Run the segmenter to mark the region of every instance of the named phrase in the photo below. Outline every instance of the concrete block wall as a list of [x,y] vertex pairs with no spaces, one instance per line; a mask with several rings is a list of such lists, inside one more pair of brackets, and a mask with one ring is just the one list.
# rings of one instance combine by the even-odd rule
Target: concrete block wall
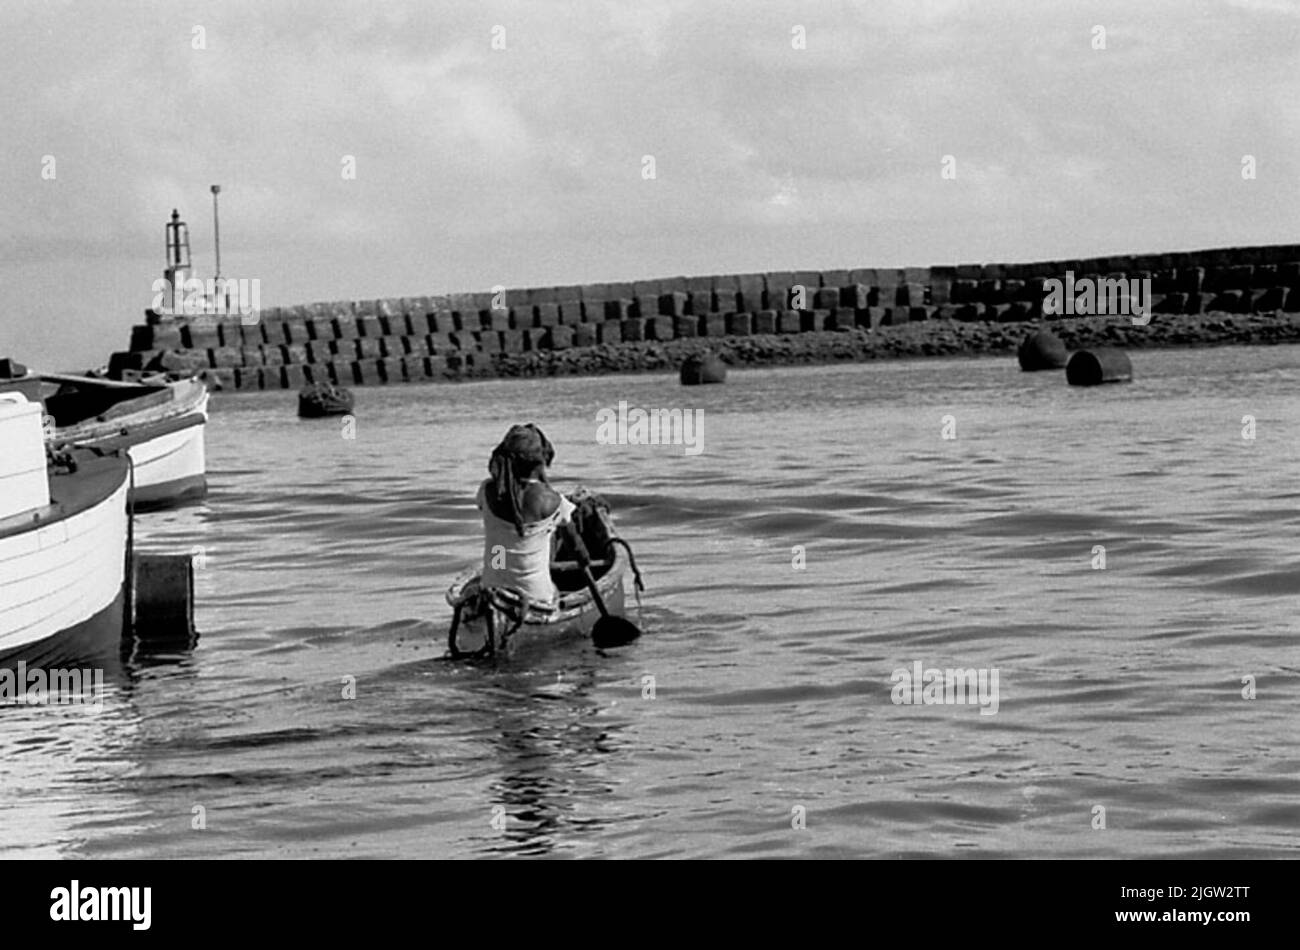
[[1015,322],[1042,318],[1043,281],[1052,278],[1151,278],[1154,314],[1300,312],[1300,245],[1278,245],[1162,254],[1021,263],[941,265],[933,267],[779,272],[666,278],[575,286],[507,290],[500,297],[484,292],[319,303],[265,309],[251,325],[232,317],[165,318],[153,313],[131,332],[129,350],[112,354],[109,371],[118,378],[157,368],[206,375],[235,390],[296,388],[316,380],[351,386],[451,379],[492,374],[493,360],[536,350],[564,350],[627,342],[873,329],[931,320]]

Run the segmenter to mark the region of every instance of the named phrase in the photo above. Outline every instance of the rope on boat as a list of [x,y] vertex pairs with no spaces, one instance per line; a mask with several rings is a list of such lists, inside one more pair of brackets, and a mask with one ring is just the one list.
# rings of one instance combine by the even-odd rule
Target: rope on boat
[[[504,653],[508,650],[509,639],[517,632],[524,621],[527,610],[527,603],[517,615],[502,613],[500,614],[513,622],[508,630],[504,631],[500,638],[500,645]],[[498,614],[493,608],[489,608],[490,614],[494,621]],[[489,628],[495,635],[495,622]]]
[[620,537],[614,537],[611,543],[622,545],[627,552],[629,559],[629,563],[634,575],[635,588],[639,591],[644,591],[645,587],[641,573],[636,563],[634,553],[630,543]]
[[47,467],[51,467],[69,474],[75,474],[78,469],[77,462],[70,452],[47,445],[45,449],[46,455]]
[[463,602],[457,604],[454,608],[452,623],[448,635],[448,646],[449,654],[452,659],[458,659],[462,655],[459,650],[457,644],[457,634],[461,619],[463,608]]
[[639,611],[642,607],[641,595],[645,588],[641,572],[639,571],[631,545],[621,537],[613,537],[610,542],[610,547],[616,544],[622,545],[628,555],[630,566],[634,576],[634,594]]
[[127,528],[126,559],[124,583],[125,590],[124,607],[124,632],[129,632],[134,639],[135,631],[135,595],[134,544],[135,506],[135,462],[128,452],[124,452],[128,465]]
[[[510,638],[515,634],[523,623],[531,604],[526,598],[518,603],[501,596],[502,590],[497,588],[481,588],[455,605],[448,637],[448,649],[452,659],[493,657],[499,646],[504,652]],[[457,643],[457,635],[465,608],[471,608],[474,616],[483,618],[486,629],[486,638],[483,647],[471,653],[466,653],[460,650]],[[510,622],[510,626],[498,635],[496,622],[499,616]],[[515,598],[521,597],[517,592],[509,591]]]
[[[488,588],[482,591],[481,596],[486,604],[485,610],[489,620],[489,646],[494,654],[498,645],[504,653],[507,649],[509,640],[519,629],[535,605],[526,595],[514,590],[498,588]],[[504,618],[511,625],[497,637],[496,621],[498,617]]]

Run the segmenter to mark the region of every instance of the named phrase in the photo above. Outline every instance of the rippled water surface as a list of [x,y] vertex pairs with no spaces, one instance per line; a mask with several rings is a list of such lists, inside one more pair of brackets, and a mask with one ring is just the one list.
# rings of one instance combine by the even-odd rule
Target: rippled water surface
[[[0,856],[710,856],[1295,856],[1300,850],[1300,657],[1295,612],[1300,581],[1300,347],[1136,353],[1133,385],[1071,390],[1060,374],[1020,374],[1013,361],[984,359],[733,372],[726,386],[683,389],[668,375],[359,390],[355,440],[343,439],[339,420],[298,421],[291,393],[216,396],[208,435],[211,494],[204,505],[140,519],[137,538],[147,550],[202,550],[197,578],[201,639],[191,654],[114,672],[102,715],[71,708],[0,708]],[[642,641],[604,655],[580,641],[490,669],[440,662],[450,612],[443,591],[481,544],[473,496],[491,449],[512,421],[537,421],[558,446],[554,481],[603,491],[647,576]],[[595,414],[618,405],[704,409],[704,450],[597,444]],[[920,661],[925,668],[998,669],[997,714],[969,705],[895,705],[890,674]],[[1242,698],[1244,676],[1254,677],[1255,699]]]

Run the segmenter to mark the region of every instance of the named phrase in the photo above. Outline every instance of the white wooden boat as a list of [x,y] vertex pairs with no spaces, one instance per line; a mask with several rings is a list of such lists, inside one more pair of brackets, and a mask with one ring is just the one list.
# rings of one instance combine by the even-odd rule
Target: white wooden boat
[[65,455],[70,465],[47,464],[41,405],[18,393],[0,393],[0,667],[12,667],[21,660],[31,667],[50,667],[116,654],[120,647],[125,611],[129,539],[128,501],[130,464],[124,454],[106,455],[76,448]]
[[207,493],[205,431],[209,395],[205,384],[193,379],[145,381],[138,383],[125,383],[94,377],[31,373],[13,380],[0,380],[0,390],[20,389],[30,394],[33,379],[39,384],[39,395],[53,423],[53,433],[47,433],[51,444],[96,448],[104,451],[127,450],[134,464],[133,502],[137,511],[171,507],[201,498]]

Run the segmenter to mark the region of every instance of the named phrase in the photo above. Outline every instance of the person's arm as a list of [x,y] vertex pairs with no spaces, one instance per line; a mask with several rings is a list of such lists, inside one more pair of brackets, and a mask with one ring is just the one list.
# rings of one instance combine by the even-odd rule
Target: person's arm
[[551,555],[552,561],[558,560],[557,556],[566,545],[576,560],[578,547],[581,539],[577,531],[577,527],[573,520],[572,515],[576,508],[567,498],[557,493],[558,500],[555,509],[550,513],[556,516],[551,548]]

